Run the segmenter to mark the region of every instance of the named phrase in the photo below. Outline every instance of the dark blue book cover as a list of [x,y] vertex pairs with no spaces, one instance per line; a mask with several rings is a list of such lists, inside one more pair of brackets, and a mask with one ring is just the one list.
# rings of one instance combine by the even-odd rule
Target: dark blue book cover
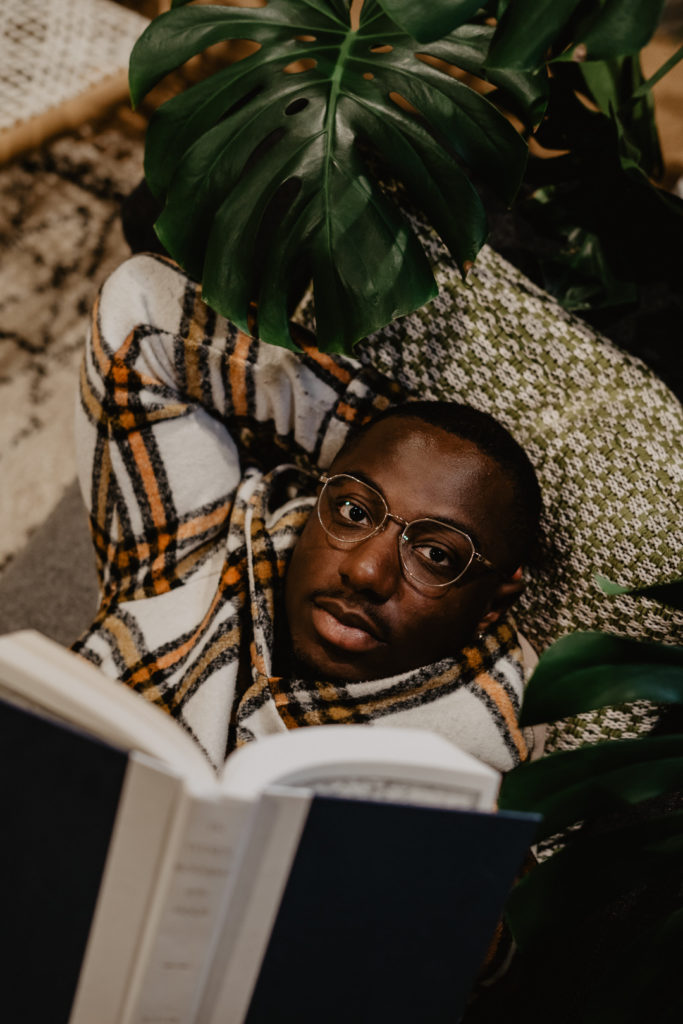
[[394,1024],[456,1024],[482,964],[511,885],[533,838],[538,817],[509,813],[487,814],[314,796],[248,1012],[247,1024],[283,1022],[339,1024],[390,1022]]
[[4,1020],[61,1024],[68,1020],[99,889],[128,760],[127,753],[32,712],[0,701],[0,820],[3,834],[0,844],[0,870],[3,881],[2,917],[3,953],[2,1016]]

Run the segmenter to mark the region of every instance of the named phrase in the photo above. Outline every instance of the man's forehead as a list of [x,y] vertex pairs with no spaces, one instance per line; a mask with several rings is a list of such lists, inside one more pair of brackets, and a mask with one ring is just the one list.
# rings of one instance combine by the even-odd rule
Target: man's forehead
[[394,454],[410,441],[417,441],[424,451],[435,450],[452,454],[457,458],[462,458],[465,454],[470,458],[475,458],[493,466],[498,466],[474,441],[427,422],[415,416],[397,414],[367,425],[356,435],[351,436],[333,462],[333,468],[341,461],[347,461],[348,455],[353,455],[360,466],[363,461],[374,463],[377,458],[382,459],[389,453]]
[[392,488],[393,483],[410,489],[412,495],[435,492],[445,499],[459,495],[465,482],[469,490],[487,489],[494,480],[504,480],[506,475],[500,466],[473,442],[413,417],[401,417],[397,415],[370,425],[366,430],[344,447],[332,464],[331,471],[354,473],[371,485]]
[[372,424],[342,450],[333,463],[330,473],[346,472],[356,476],[380,491],[391,510],[407,519],[426,517],[439,519],[470,534],[475,544],[494,545],[497,550],[506,528],[512,494],[509,478],[500,465],[472,441],[411,416],[396,415]]

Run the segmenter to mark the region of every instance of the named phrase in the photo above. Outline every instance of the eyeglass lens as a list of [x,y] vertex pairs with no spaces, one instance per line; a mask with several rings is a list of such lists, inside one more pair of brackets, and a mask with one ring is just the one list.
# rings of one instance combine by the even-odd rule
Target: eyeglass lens
[[[473,547],[468,537],[447,525],[428,519],[422,519],[408,525],[401,533],[399,550],[405,569],[414,579],[427,585],[445,585],[458,579],[472,561]],[[388,509],[381,495],[368,486],[347,475],[339,475],[328,480],[321,495],[318,511],[321,524],[330,536],[344,543],[358,543],[372,535],[383,523]]]

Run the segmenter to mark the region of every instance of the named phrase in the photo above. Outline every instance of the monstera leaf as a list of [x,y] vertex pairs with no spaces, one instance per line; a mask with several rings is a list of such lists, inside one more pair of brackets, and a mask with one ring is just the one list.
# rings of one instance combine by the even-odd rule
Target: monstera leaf
[[557,60],[599,60],[637,52],[649,41],[661,17],[665,0],[511,0],[507,3],[499,1],[496,5],[500,18],[495,40],[488,59],[490,65],[512,68],[534,68],[549,58]]
[[430,0],[421,4],[411,0],[378,0],[382,7],[395,22],[421,42],[432,42],[476,16],[479,7],[498,22],[491,64],[531,69],[544,63],[550,53],[557,59],[574,59],[576,47],[580,47],[580,59],[596,60],[636,52],[649,41],[660,19],[665,0]]
[[488,6],[478,0],[432,0],[428,3],[416,3],[412,0],[379,0],[382,8],[401,28],[421,42],[431,42],[443,36],[464,23],[477,13],[480,7]]
[[[564,832],[564,844],[517,882],[507,903],[506,916],[520,950],[520,992],[543,977],[552,993],[574,993],[580,973],[592,970],[592,976],[580,991],[581,1014],[559,1017],[594,1024],[640,1024],[641,1020],[679,1021],[683,1004],[670,946],[679,951],[683,932],[683,891],[680,885],[680,866],[683,849],[683,735],[676,730],[632,739],[614,740],[556,753],[514,769],[503,780],[499,800],[501,808],[537,812],[544,816],[536,841]],[[523,724],[547,722],[588,710],[644,698],[669,707],[674,714],[683,706],[683,647],[642,642],[601,633],[576,633],[563,637],[543,653],[527,687],[520,720]],[[598,965],[583,961],[595,953],[590,929],[603,936]]]
[[[262,339],[291,346],[287,316],[302,280],[313,280],[318,344],[328,350],[349,350],[355,341],[426,302],[437,292],[431,269],[412,228],[379,180],[383,174],[399,181],[440,234],[464,274],[487,235],[485,212],[468,170],[509,203],[516,191],[525,167],[527,148],[523,138],[492,102],[450,73],[450,66],[485,77],[484,63],[493,32],[482,16],[428,45],[420,44],[387,15],[377,0],[366,0],[353,24],[345,0],[273,0],[263,8],[181,6],[155,19],[136,44],[131,58],[130,81],[133,100],[138,103],[166,74],[216,42],[238,39],[255,41],[259,49],[162,105],[148,131],[145,171],[151,190],[166,203],[155,228],[168,251],[202,286],[206,302],[245,329],[253,327],[252,310]],[[544,105],[544,76],[497,69],[491,81],[530,125],[539,119]],[[473,3],[435,4],[432,8],[458,7],[461,18],[472,15]],[[408,3],[389,6],[412,24]]]

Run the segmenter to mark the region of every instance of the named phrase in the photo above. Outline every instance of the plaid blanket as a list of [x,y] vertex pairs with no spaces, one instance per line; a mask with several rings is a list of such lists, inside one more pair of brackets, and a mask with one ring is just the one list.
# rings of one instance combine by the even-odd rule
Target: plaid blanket
[[77,643],[76,650],[176,717],[188,729],[217,768],[235,746],[275,731],[311,724],[358,722],[432,728],[501,771],[528,757],[531,740],[516,723],[524,680],[524,661],[513,619],[508,617],[458,656],[392,678],[352,683],[302,680],[278,674],[277,647],[281,587],[290,554],[315,500],[316,474],[331,463],[352,425],[406,396],[394,382],[350,358],[325,354],[304,343],[301,353],[273,347],[247,336],[203,304],[197,287],[172,263],[156,256],[135,256],[119,267],[104,285],[94,311],[90,341],[83,361],[77,421],[77,453],[82,487],[89,512],[101,586],[102,603],[90,630]]

